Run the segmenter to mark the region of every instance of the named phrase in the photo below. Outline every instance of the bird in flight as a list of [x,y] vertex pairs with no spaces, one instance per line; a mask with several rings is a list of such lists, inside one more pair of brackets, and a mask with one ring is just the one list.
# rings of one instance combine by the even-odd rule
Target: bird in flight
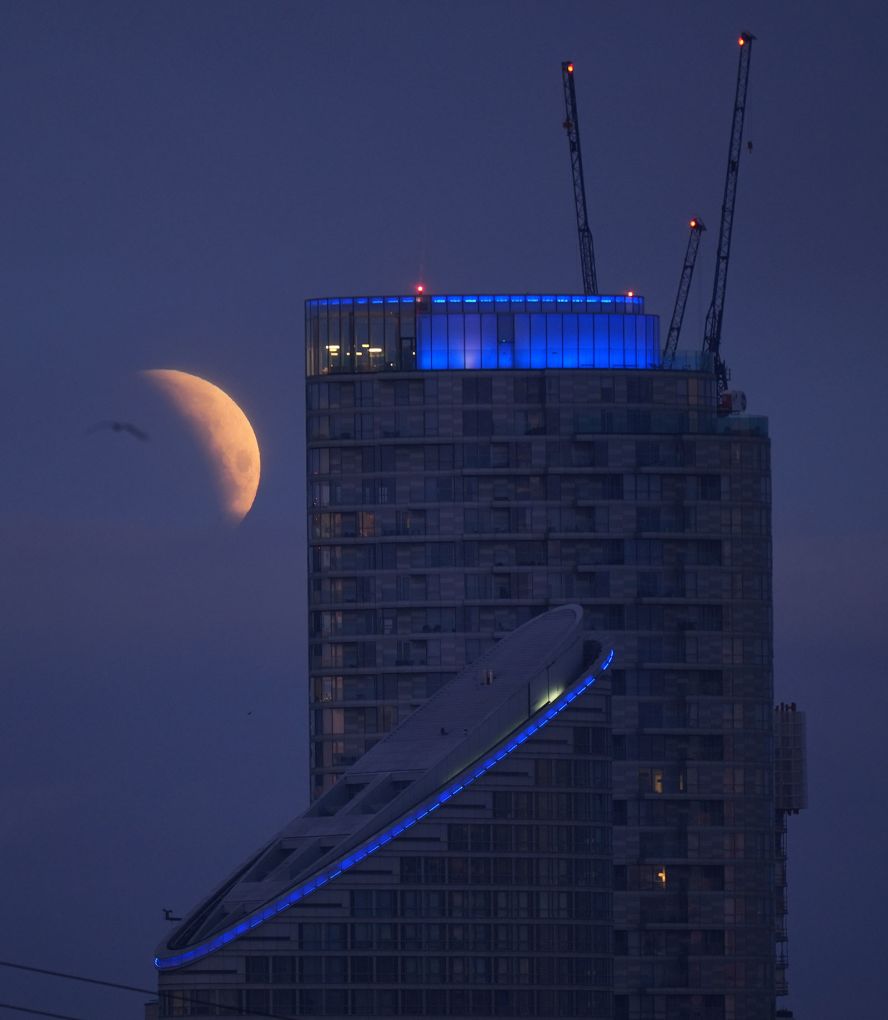
[[132,423],[113,420],[98,422],[88,430],[88,434],[101,430],[106,429],[116,432],[126,432],[143,441],[148,441],[149,437],[147,434]]

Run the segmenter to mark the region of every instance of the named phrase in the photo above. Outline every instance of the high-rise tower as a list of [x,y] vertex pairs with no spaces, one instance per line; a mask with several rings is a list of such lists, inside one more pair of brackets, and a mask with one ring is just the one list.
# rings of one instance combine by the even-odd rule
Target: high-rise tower
[[321,795],[366,750],[500,636],[552,606],[581,603],[589,635],[616,648],[613,668],[614,984],[617,1020],[760,1020],[773,1012],[775,915],[769,443],[765,418],[718,414],[714,368],[702,354],[660,367],[658,325],[637,296],[475,295],[332,298],[307,304],[311,757],[312,796]]

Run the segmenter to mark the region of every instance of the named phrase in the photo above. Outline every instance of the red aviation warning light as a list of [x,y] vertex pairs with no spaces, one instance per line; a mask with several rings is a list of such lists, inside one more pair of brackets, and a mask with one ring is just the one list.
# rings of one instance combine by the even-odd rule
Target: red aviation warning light
[[574,65],[571,61],[567,65],[566,69],[568,73],[572,74],[574,71]]
[[423,294],[425,289],[423,283],[419,283],[415,285],[415,291],[417,295]]
[[743,46],[744,46],[746,42],[746,38],[742,35],[738,38],[738,45],[742,47]]

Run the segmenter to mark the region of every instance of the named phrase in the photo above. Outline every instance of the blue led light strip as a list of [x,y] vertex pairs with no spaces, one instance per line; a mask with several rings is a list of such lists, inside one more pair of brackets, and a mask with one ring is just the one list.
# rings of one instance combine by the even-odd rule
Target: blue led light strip
[[[213,939],[183,953],[167,958],[154,957],[154,965],[159,970],[170,970],[189,964],[214,952],[283,912],[296,903],[336,878],[393,840],[485,774],[547,724],[596,682],[596,676],[590,674],[556,700],[532,722],[510,738],[481,765],[469,770],[412,813],[404,816],[391,828],[376,836],[326,870],[314,876],[307,882],[298,886]],[[614,657],[612,648],[600,668],[602,672],[608,669]]]
[[598,304],[603,303],[623,303],[627,305],[640,305],[644,301],[641,295],[613,295],[609,296],[591,295],[545,295],[523,294],[501,295],[424,295],[346,298],[329,298],[311,299],[307,302],[310,307],[357,303],[362,305],[369,304],[395,304],[399,302],[406,304],[421,304],[430,298],[432,303],[441,304],[506,302],[529,303],[564,303],[568,302]]

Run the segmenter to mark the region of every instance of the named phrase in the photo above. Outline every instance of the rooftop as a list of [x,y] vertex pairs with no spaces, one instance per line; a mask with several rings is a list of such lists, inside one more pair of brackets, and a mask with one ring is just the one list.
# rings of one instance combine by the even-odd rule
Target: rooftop
[[658,368],[661,360],[658,317],[644,313],[644,298],[636,295],[514,294],[425,294],[415,295],[316,298],[306,301],[308,374],[457,369],[598,368]]
[[585,663],[582,612],[576,604],[552,609],[520,627],[446,685],[362,757],[348,771],[340,782],[276,835],[185,920],[159,951],[155,964],[161,970],[183,966],[218,949],[279,914],[388,843],[491,769],[595,682],[592,667],[605,670],[610,661],[596,648],[594,663]]

